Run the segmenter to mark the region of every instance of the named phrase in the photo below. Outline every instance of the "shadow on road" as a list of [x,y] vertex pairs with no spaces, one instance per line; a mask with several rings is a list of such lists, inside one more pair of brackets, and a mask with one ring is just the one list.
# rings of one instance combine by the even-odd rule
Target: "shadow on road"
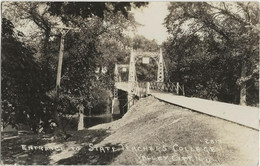
[[60,160],[57,164],[62,165],[68,165],[72,164],[83,165],[108,165],[113,162],[118,155],[121,154],[122,150],[115,151],[111,150],[112,147],[115,149],[121,149],[121,146],[118,144],[107,144],[103,146],[105,147],[109,147],[110,149],[110,150],[100,151],[100,149],[95,150],[91,151],[90,150],[89,146],[84,146],[78,153],[71,157],[64,159]]
[[[100,142],[110,135],[109,131],[101,129],[103,130],[90,130],[74,131],[68,132],[71,136],[66,140],[62,139],[52,140],[45,140],[42,136],[36,135],[27,135],[19,136],[8,139],[3,139],[1,142],[1,147],[2,160],[3,164],[7,164],[32,165],[47,165],[52,163],[51,156],[57,154],[62,153],[62,151],[58,152],[57,151],[37,149],[33,149],[28,150],[28,147],[31,145],[35,147],[50,145],[56,146],[57,145],[70,145],[73,141],[73,145],[81,147],[79,151],[74,152],[72,156],[67,158],[65,156],[61,156],[56,164],[70,164],[68,165],[75,164],[107,164],[115,158],[120,152],[106,153],[95,151],[89,152],[87,146],[89,143],[96,144]],[[26,146],[27,150],[22,149],[22,145]],[[118,145],[105,145],[110,146],[118,147]],[[66,146],[65,146],[67,148],[71,148]]]

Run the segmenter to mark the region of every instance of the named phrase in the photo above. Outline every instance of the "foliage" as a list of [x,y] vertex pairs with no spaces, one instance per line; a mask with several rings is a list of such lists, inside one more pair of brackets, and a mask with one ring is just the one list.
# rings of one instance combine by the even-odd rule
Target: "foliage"
[[[3,15],[14,22],[14,25],[6,20],[3,21],[2,46],[2,58],[3,62],[2,81],[3,114],[4,122],[14,125],[18,125],[21,121],[31,126],[35,132],[43,121],[43,126],[47,131],[53,121],[55,121],[56,112],[63,117],[77,113],[80,108],[84,107],[86,111],[96,108],[106,108],[111,96],[111,91],[113,84],[113,74],[114,64],[111,62],[118,62],[125,61],[130,52],[129,46],[130,42],[129,38],[125,37],[124,31],[129,28],[135,28],[135,22],[132,15],[128,13],[131,7],[139,7],[144,6],[148,3],[136,2],[113,3],[71,2],[5,2],[3,5]],[[58,99],[55,89],[56,74],[59,49],[61,40],[60,36],[60,32],[65,31],[61,27],[74,27],[75,29],[69,31],[65,37],[64,61],[62,68],[61,88]],[[106,69],[106,72],[95,73],[96,68]],[[21,33],[13,33],[17,29],[21,29],[26,35],[21,36]],[[96,101],[100,97],[100,103]]]
[[[258,52],[259,39],[257,27],[259,27],[258,18],[258,4],[251,2],[219,2],[179,3],[172,2],[169,8],[170,13],[164,21],[169,33],[173,35],[164,45],[168,58],[172,63],[172,68],[171,79],[180,82],[185,83],[186,90],[188,95],[201,97],[228,102],[244,104],[246,94],[250,99],[247,104],[258,104],[258,85],[258,76],[254,73],[259,71],[258,64]],[[255,99],[249,97],[253,95]]]
[[110,113],[110,105],[112,104],[111,101],[111,92],[102,88],[97,88],[97,87],[92,90],[93,92],[93,101],[95,102],[92,102],[92,107],[91,105],[92,109],[90,109],[94,111],[95,112],[91,112],[89,115],[95,114],[99,114]]
[[[138,58],[136,62],[136,72],[138,81],[155,81],[156,79],[157,73],[157,69],[158,69],[156,60],[152,58],[149,58],[149,64],[143,64],[142,62],[142,58]],[[155,52],[159,53],[160,48],[159,47],[159,46],[155,40],[149,40],[145,38],[146,37],[140,35],[136,35],[132,40],[132,46],[136,51],[145,52]]]
[[160,48],[159,47],[159,46],[155,40],[149,40],[145,38],[146,37],[140,35],[136,35],[133,39],[133,49],[142,51],[153,52],[158,52]]
[[33,56],[34,50],[20,41],[18,39],[18,35],[22,35],[22,32],[15,33],[13,24],[8,20],[4,18],[2,20],[2,48],[1,52],[2,56],[2,100],[2,122],[5,123],[4,126],[8,125],[12,125],[13,127],[17,127],[21,124],[27,124],[36,132],[38,125],[40,120],[44,121],[43,117],[51,117],[50,109],[46,109],[49,107],[52,107],[52,103],[49,98],[45,96],[45,89],[42,83],[43,78],[41,68],[36,62]]
[[[114,85],[113,79],[114,63],[118,61],[128,54],[129,49],[125,49],[128,41],[122,34],[123,30],[133,23],[130,19],[126,19],[119,13],[115,15],[110,13],[106,13],[105,18],[101,19],[97,17],[94,17],[90,20],[86,20],[82,23],[83,18],[78,18],[74,19],[74,23],[82,30],[75,32],[71,31],[67,36],[65,44],[65,52],[61,85],[63,94],[69,96],[75,100],[75,106],[83,104],[86,112],[91,112],[91,114],[97,114],[101,113],[100,110],[94,108],[101,107],[105,108],[112,103],[109,102],[111,91]],[[96,73],[96,69],[100,69],[100,73]],[[100,99],[101,100],[97,100],[97,93]],[[103,68],[107,70],[102,72],[101,72]]]
[[10,20],[14,23],[15,28],[20,30],[24,33],[23,37],[18,38],[23,42],[36,50],[33,55],[38,63],[38,64],[42,69],[42,74],[45,78],[42,81],[47,92],[55,87],[54,82],[56,72],[55,68],[57,64],[55,58],[57,55],[57,49],[54,49],[59,47],[59,43],[56,42],[54,46],[49,44],[51,43],[58,31],[53,27],[59,25],[59,18],[51,16],[48,10],[48,5],[44,2],[3,2],[3,16]]
[[104,18],[107,11],[110,11],[115,14],[120,11],[127,19],[129,13],[127,12],[130,11],[132,6],[136,7],[140,7],[145,6],[149,3],[145,2],[109,2],[111,3],[101,2],[96,3],[88,2],[49,2],[49,7],[50,5],[49,11],[54,15],[62,16],[61,17],[63,22],[70,22],[73,20],[69,19],[72,15],[72,17],[77,17],[88,18],[93,16],[94,15],[100,18]]

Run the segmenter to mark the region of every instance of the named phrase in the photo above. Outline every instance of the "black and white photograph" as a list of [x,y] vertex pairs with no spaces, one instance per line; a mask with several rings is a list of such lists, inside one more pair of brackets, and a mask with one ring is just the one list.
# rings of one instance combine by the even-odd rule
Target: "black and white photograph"
[[259,1],[113,1],[1,1],[1,165],[162,165],[185,166],[259,166],[259,161],[259,38],[260,30]]

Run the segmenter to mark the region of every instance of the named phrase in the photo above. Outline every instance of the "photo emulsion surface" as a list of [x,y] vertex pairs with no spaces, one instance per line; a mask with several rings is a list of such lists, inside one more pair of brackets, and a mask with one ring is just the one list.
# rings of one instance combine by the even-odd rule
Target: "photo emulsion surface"
[[27,2],[23,1],[7,2],[1,3],[1,114],[1,165],[144,165],[209,166],[214,165],[237,166],[258,166],[259,156],[259,2],[253,2],[126,2]]

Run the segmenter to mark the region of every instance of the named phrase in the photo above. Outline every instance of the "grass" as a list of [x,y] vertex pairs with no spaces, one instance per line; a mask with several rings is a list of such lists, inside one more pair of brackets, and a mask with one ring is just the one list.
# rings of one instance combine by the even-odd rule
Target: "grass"
[[[5,164],[35,164],[42,165],[46,164],[81,165],[200,165],[236,165],[247,166],[256,165],[258,158],[258,131],[252,130],[226,121],[198,113],[162,102],[151,97],[137,101],[135,106],[131,108],[122,119],[109,123],[98,125],[86,130],[68,132],[73,136],[66,140],[46,141],[37,136],[24,136],[2,141],[2,157]],[[21,144],[48,145],[57,145],[66,147],[67,149],[60,152],[53,152],[45,153],[37,151],[21,151]],[[106,147],[114,147],[115,151],[110,150],[102,151]],[[79,150],[68,150],[70,147],[79,147]],[[97,150],[90,150],[92,143]]]
[[[250,165],[257,162],[258,132],[226,121],[198,113],[162,102],[159,101],[151,97],[140,101],[124,116],[122,120],[111,123],[109,126],[115,132],[105,139],[102,143],[120,143],[129,147],[130,150],[125,149],[112,164],[135,165],[143,164],[146,165],[232,165]],[[150,150],[150,149],[142,151],[134,150],[138,147],[144,148],[147,147],[154,147],[156,146],[163,147],[163,146],[167,147],[167,150]],[[251,153],[246,149],[242,148],[240,144],[250,145],[252,148]],[[192,149],[200,148],[200,151],[186,151],[185,148]],[[178,149],[177,151],[173,149],[175,144]],[[94,127],[99,129],[99,126]],[[105,126],[100,125],[101,128]]]
[[[158,145],[160,147],[164,146],[168,149],[159,151],[155,150],[151,150],[142,152],[137,152],[139,156],[146,156],[141,158],[143,159],[138,158],[134,155],[130,155],[137,163],[149,165],[167,164],[174,165],[195,165],[212,164],[216,163],[217,164],[226,163],[229,158],[228,154],[232,155],[235,151],[235,148],[230,151],[225,150],[217,153],[212,152],[208,152],[209,147],[211,147],[202,141],[206,138],[209,140],[214,140],[218,139],[215,133],[204,125],[198,121],[194,120],[191,116],[184,116],[176,114],[174,117],[171,116],[167,118],[160,118],[161,114],[167,113],[167,109],[165,110],[161,110],[157,113],[152,113],[145,116],[137,121],[125,125],[123,130],[127,131],[131,130],[135,126],[140,126],[144,132],[142,132],[139,130],[132,131],[131,134],[126,134],[131,138],[135,138],[129,143],[136,147],[146,147]],[[207,151],[197,152],[193,152],[182,150],[186,147],[188,148],[193,147],[193,149],[197,147],[202,148],[207,147]],[[158,157],[156,156],[168,156],[168,160],[150,159],[146,158]],[[192,160],[185,160],[185,157],[192,157]],[[174,151],[174,149],[182,149],[180,150]],[[219,158],[221,158],[221,162],[218,161]],[[176,123],[172,123],[172,121],[176,121]],[[169,159],[175,156],[174,159]],[[172,147],[176,144],[175,148]]]

